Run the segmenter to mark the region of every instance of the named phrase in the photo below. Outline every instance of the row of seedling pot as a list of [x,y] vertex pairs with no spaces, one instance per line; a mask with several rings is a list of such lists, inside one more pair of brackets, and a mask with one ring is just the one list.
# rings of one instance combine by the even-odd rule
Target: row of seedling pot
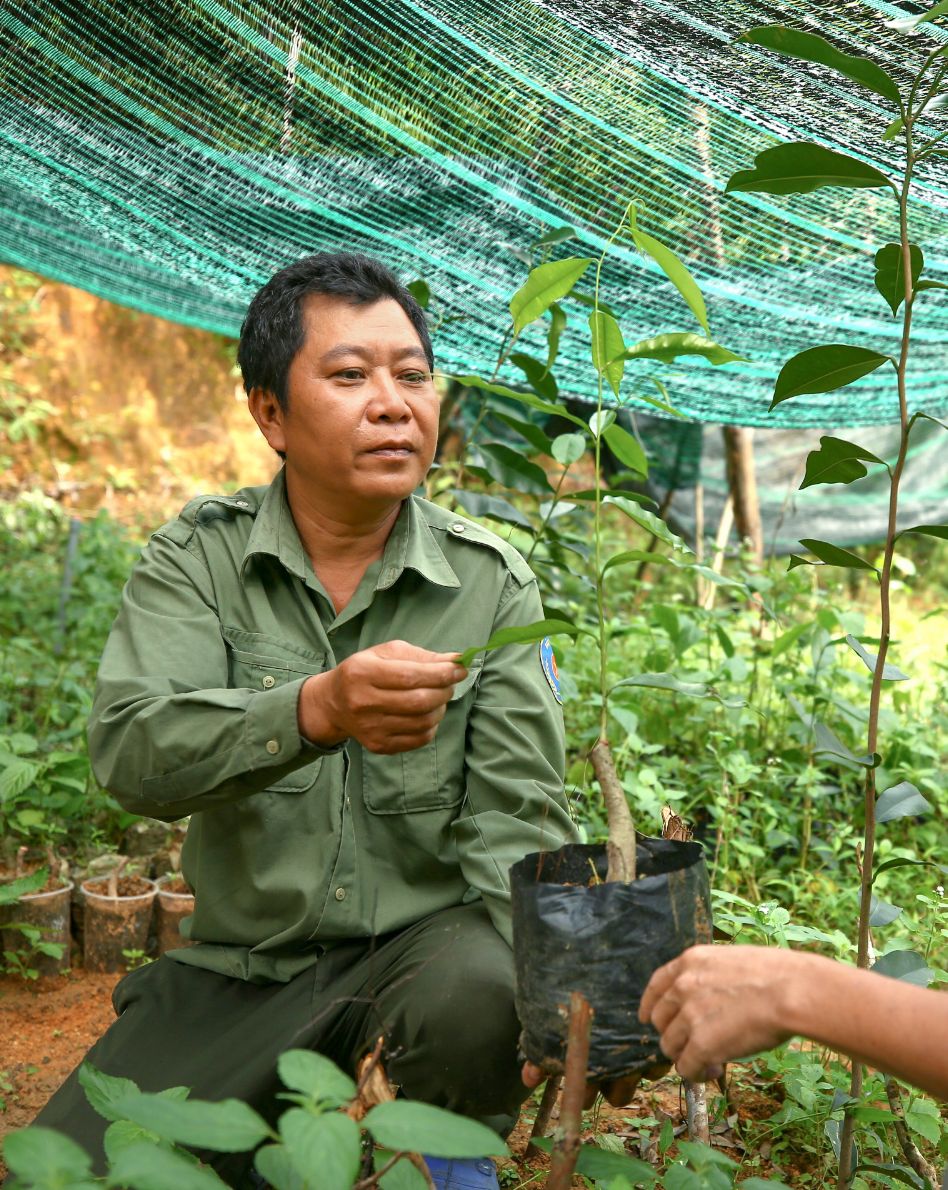
[[76,882],[63,875],[50,874],[43,887],[20,894],[15,900],[0,899],[0,968],[15,973],[46,976],[59,974],[75,965],[75,942],[80,939],[84,969],[95,972],[119,972],[127,970],[131,960],[189,945],[179,932],[180,921],[194,911],[194,897],[180,874],[170,873],[155,880],[125,871],[122,862],[110,873]]

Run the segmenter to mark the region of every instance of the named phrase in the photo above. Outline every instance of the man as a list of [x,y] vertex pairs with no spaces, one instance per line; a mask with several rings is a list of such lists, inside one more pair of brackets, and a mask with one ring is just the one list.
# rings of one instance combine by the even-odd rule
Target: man
[[[500,629],[543,617],[535,579],[518,553],[481,527],[414,496],[434,457],[439,412],[429,335],[421,309],[387,269],[363,255],[319,253],[280,271],[253,298],[238,349],[251,414],[286,465],[268,488],[198,499],[155,534],[133,572],[102,660],[88,739],[96,775],[129,810],[170,821],[191,813],[182,866],[197,901],[188,928],[193,945],[131,974],[116,989],[118,1020],[88,1055],[92,1064],[153,1090],[184,1083],[200,1098],[242,1097],[272,1120],[279,1115],[276,1057],[288,1047],[312,1047],[350,1069],[384,1032],[388,1073],[403,1093],[509,1129],[525,1093],[517,1067],[507,871],[522,855],[574,837],[562,790],[564,748],[560,707],[535,645],[498,650],[462,669],[456,655]],[[86,1104],[73,1074],[37,1120],[77,1138],[99,1156],[104,1123]],[[491,1163],[459,1163],[437,1174],[443,1187],[497,1186]],[[247,1156],[209,1158],[231,1186],[253,1184]]]

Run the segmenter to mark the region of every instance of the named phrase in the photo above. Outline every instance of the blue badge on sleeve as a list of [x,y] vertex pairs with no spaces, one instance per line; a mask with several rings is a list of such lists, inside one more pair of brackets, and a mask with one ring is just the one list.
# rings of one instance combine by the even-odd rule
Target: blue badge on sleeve
[[545,637],[540,641],[539,653],[542,670],[557,702],[562,705],[562,699],[557,666],[552,644],[549,637]]

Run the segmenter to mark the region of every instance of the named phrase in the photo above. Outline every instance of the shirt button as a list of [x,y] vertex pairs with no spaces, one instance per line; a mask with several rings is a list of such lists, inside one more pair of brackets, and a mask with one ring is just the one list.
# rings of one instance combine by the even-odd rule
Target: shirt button
[[239,499],[234,502],[239,507],[244,508],[249,507],[249,502],[243,499]]
[[338,901],[342,901],[346,898],[347,894],[347,890],[343,887],[338,887],[335,891],[335,899]]
[[280,750],[280,745],[277,739],[269,739],[266,743],[265,747],[267,752],[272,755],[276,755]]
[[464,532],[466,527],[463,523],[455,523],[451,525],[451,531],[459,534]]
[[264,689],[271,689],[275,684],[275,679],[272,675],[268,674],[262,678],[262,685]]

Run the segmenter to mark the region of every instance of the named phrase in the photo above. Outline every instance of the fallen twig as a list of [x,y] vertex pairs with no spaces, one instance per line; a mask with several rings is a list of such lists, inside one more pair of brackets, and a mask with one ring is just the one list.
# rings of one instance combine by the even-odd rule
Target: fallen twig
[[562,1084],[562,1075],[551,1075],[547,1079],[542,1097],[532,1129],[530,1139],[524,1153],[525,1158],[533,1158],[539,1155],[541,1151],[533,1142],[544,1136]]

